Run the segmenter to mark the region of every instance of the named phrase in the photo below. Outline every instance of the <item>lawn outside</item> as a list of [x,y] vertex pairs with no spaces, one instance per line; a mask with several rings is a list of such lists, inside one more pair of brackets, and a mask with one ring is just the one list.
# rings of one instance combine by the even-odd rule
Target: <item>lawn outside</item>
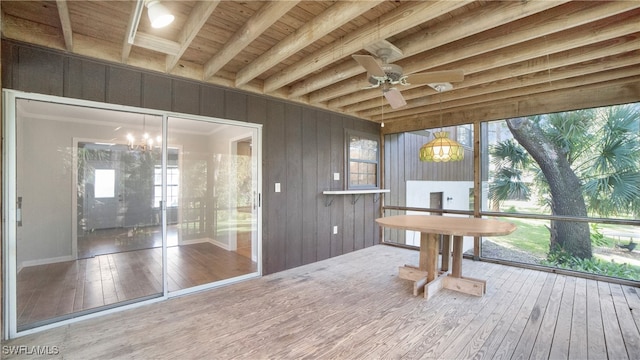
[[[483,238],[482,257],[507,260],[526,263],[539,264],[546,259],[549,251],[549,221],[545,220],[514,218],[504,219],[517,225],[517,230],[511,234],[504,236]],[[604,261],[633,266],[635,271],[640,275],[640,246],[630,251],[625,248],[621,248],[620,245],[628,245],[631,239],[636,243],[640,242],[640,227],[625,225],[600,224],[591,223],[591,230],[592,240],[596,235],[597,241],[592,241],[594,257]],[[549,214],[542,211],[540,207],[531,202],[519,201],[505,201],[501,207],[501,211],[508,213]]]

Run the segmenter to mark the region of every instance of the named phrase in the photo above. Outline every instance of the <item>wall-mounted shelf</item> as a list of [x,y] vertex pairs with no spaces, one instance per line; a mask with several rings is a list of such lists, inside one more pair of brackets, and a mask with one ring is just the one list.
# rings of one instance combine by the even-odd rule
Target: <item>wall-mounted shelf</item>
[[333,198],[329,199],[330,197],[327,195],[352,195],[352,204],[355,205],[361,195],[366,194],[378,194],[374,198],[374,202],[377,202],[379,199],[379,194],[384,193],[388,193],[391,191],[388,189],[365,189],[361,190],[327,190],[322,192],[325,196],[325,206],[329,206],[333,203]]

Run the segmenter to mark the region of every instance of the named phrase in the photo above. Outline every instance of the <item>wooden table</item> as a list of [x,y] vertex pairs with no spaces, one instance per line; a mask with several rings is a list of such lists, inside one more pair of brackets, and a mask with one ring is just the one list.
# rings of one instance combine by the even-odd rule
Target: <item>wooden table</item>
[[[425,215],[399,215],[376,219],[377,223],[384,227],[397,229],[418,231],[421,233],[420,246],[419,266],[406,265],[399,268],[399,277],[410,280],[414,282],[414,295],[418,295],[419,291],[424,287],[424,297],[428,299],[444,287],[445,288],[479,296],[483,295],[486,290],[486,281],[462,276],[462,258],[463,236],[486,236],[507,235],[516,230],[516,226],[510,223],[491,219]],[[443,235],[442,266],[438,271],[439,235]],[[450,275],[449,273],[449,261],[451,238],[453,236],[453,258]]]

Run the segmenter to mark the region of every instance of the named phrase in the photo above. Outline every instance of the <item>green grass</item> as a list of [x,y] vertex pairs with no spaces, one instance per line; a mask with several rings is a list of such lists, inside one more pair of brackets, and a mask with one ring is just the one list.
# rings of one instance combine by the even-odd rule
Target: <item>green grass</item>
[[[515,224],[519,229],[515,232],[507,236],[493,238],[491,241],[525,251],[528,251],[537,256],[544,255],[548,252],[549,244],[549,233],[544,225],[550,225],[547,220],[519,219],[511,218],[506,220]],[[640,228],[636,226],[604,224],[595,224],[596,229],[604,236],[597,246],[614,247],[616,243],[621,243],[625,244],[629,242],[629,238],[624,236],[618,237],[611,236],[610,233],[630,232],[631,233],[640,233]],[[548,209],[544,209],[533,202],[510,200],[512,201],[504,201],[501,205],[501,211],[505,213],[514,213],[543,214],[550,215]],[[591,232],[594,233],[592,226]]]
[[[635,280],[640,280],[640,267],[636,266],[605,261],[596,257],[582,260],[569,257],[565,259],[547,259],[549,250],[549,232],[546,227],[550,224],[548,220],[523,219],[511,218],[505,220],[515,224],[518,229],[513,233],[505,236],[489,237],[492,242],[511,249],[523,251],[545,260],[543,264],[590,273]],[[592,226],[590,230],[592,235],[599,234],[597,246],[612,248],[618,243],[626,244],[630,239],[623,236],[617,237],[609,235],[613,232],[639,232],[637,227],[620,225],[598,224]]]
[[508,235],[496,237],[490,237],[490,241],[509,248],[524,251],[541,258],[545,258],[549,248],[549,233],[547,229],[544,225],[549,222],[542,220],[515,219],[508,219],[508,221],[516,225],[518,230]]
[[[545,257],[549,249],[549,232],[545,226],[550,223],[545,220],[523,219],[510,218],[505,220],[516,225],[518,229],[513,233],[505,236],[493,237],[491,241],[510,248],[526,251],[536,256]],[[618,243],[625,244],[629,242],[629,238],[621,237],[620,238],[607,235],[607,232],[628,232],[634,230],[628,226],[620,225],[608,225],[598,224],[597,229],[604,235],[600,246],[612,248]]]

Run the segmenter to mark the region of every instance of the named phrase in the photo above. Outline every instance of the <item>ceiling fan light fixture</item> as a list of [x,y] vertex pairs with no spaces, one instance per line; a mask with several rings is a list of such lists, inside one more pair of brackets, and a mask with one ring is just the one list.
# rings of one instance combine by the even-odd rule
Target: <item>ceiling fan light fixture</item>
[[147,3],[148,16],[151,22],[151,26],[154,28],[161,28],[166,26],[172,23],[175,18],[164,5],[161,4],[159,0],[152,0]]
[[449,133],[445,131],[434,132],[434,139],[421,147],[419,156],[420,161],[431,162],[440,162],[459,161],[464,159],[464,150],[462,145],[453,140],[449,139]]

